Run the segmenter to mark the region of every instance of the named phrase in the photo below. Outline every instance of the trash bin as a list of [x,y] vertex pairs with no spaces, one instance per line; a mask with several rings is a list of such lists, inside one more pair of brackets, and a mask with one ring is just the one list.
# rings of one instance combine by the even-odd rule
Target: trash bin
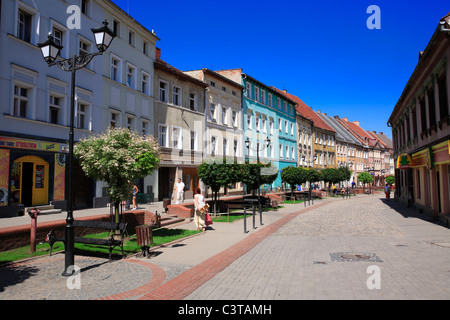
[[272,200],[272,206],[275,212],[277,210],[278,206],[278,201],[276,200]]
[[144,256],[149,257],[149,246],[153,244],[152,225],[141,225],[136,227],[136,231],[137,243],[141,248],[143,257]]

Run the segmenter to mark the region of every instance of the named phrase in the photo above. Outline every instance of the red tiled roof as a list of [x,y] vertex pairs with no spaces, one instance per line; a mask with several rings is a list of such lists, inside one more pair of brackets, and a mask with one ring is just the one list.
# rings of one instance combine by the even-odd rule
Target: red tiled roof
[[315,127],[316,127],[333,132],[337,132],[329,126],[321,117],[317,115],[315,111],[310,107],[305,104],[301,99],[294,95],[288,93],[284,91],[278,89],[274,87],[270,87],[279,93],[285,96],[289,99],[292,100],[297,103],[296,107],[296,111],[302,115],[304,117],[313,121]]
[[171,73],[176,76],[180,78],[197,84],[206,88],[209,86],[202,81],[188,75],[164,61],[158,58],[155,59],[154,66],[156,67],[166,71],[166,72]]

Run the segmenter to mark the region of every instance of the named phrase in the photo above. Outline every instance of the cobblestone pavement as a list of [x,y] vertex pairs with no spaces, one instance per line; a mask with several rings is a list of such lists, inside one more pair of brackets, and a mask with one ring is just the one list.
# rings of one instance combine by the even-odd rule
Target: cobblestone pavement
[[407,209],[393,201],[387,202],[378,196],[368,196],[346,200],[331,202],[325,206],[301,214],[282,227],[195,291],[185,298],[197,300],[217,299],[246,300],[261,299],[265,300],[284,299],[450,299],[450,230],[411,209]]
[[[68,278],[61,275],[64,265],[64,254],[59,254],[7,265],[0,266],[0,300],[28,299],[32,300],[149,299],[228,300],[319,299],[450,299],[450,230],[411,209],[407,209],[393,201],[387,202],[378,195],[367,196],[363,195],[350,199],[329,199],[315,202],[314,206],[288,205],[278,211],[264,213],[264,225],[260,225],[258,219],[253,230],[251,216],[247,221],[247,233],[243,233],[243,220],[232,223],[214,223],[212,229],[206,232],[154,250],[150,259],[135,257],[109,262],[105,258],[77,256],[74,261],[81,269],[81,290],[70,290],[67,286]],[[193,222],[176,227],[194,228]]]

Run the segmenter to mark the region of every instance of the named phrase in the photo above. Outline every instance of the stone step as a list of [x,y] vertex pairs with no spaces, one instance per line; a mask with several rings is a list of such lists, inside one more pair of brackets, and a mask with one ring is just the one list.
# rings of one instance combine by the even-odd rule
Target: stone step
[[169,225],[185,222],[185,219],[178,218],[176,215],[162,215],[161,218],[161,227],[169,226]]
[[43,206],[27,207],[26,206],[24,213],[25,215],[32,210],[36,208],[38,211],[39,209],[39,215],[56,214],[60,213],[63,211],[60,209],[54,209],[54,205],[41,205]]

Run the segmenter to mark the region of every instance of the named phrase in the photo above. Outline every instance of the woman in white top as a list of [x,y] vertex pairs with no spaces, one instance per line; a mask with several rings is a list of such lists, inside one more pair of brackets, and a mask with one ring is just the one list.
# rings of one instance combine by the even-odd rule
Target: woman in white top
[[206,210],[202,212],[199,210],[205,206],[204,197],[201,193],[201,191],[198,187],[195,191],[194,199],[195,203],[195,210],[194,221],[199,231],[201,227],[203,232],[204,231],[205,231],[206,226],[205,222],[205,218]]

